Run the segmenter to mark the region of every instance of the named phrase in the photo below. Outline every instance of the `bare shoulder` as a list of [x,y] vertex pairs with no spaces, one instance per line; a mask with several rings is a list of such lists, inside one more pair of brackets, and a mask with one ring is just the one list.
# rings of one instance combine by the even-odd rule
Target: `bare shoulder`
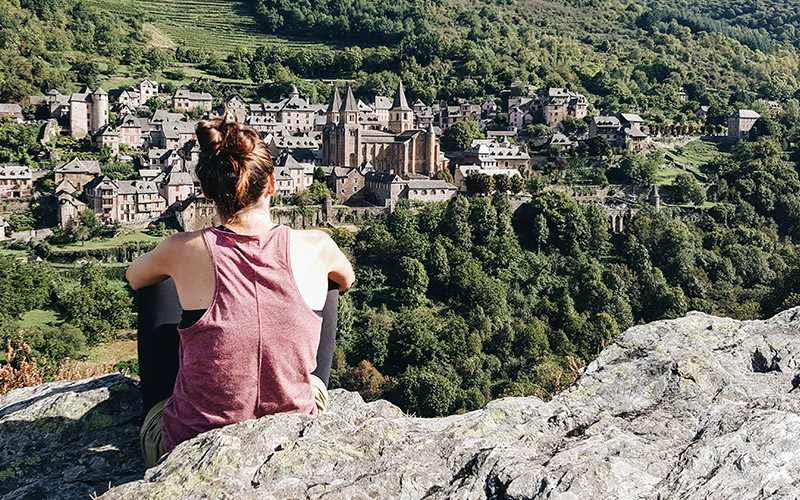
[[161,242],[157,247],[163,251],[168,250],[175,250],[195,247],[199,245],[205,245],[202,235],[202,231],[195,231],[193,232],[181,232],[171,235]]
[[317,246],[324,248],[330,245],[335,245],[335,243],[329,235],[325,231],[311,229],[309,230],[300,230],[292,229],[292,238],[304,244]]

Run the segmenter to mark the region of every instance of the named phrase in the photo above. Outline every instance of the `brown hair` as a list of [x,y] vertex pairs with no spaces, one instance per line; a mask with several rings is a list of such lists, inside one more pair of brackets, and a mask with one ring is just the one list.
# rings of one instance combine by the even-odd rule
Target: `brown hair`
[[214,201],[221,216],[225,219],[232,218],[243,209],[257,201],[263,195],[268,183],[268,179],[274,170],[273,162],[264,142],[255,130],[239,123],[226,112],[225,116],[199,122],[196,128],[197,139],[201,152],[196,171],[204,193]]

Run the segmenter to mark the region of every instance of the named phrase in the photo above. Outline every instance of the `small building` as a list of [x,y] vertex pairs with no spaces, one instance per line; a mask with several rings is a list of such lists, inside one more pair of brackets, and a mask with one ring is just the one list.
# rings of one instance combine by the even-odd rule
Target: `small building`
[[749,134],[755,123],[761,116],[756,111],[744,109],[740,109],[728,117],[728,138],[733,141],[744,140],[748,138]]
[[6,232],[7,222],[2,218],[4,217],[0,216],[0,240],[2,240],[6,238]]
[[485,167],[508,168],[516,169],[524,171],[530,166],[530,157],[525,146],[513,144],[505,140],[500,142],[490,139],[475,139],[467,149],[465,149],[463,157],[464,163],[478,165]]
[[381,206],[395,206],[398,199],[404,198],[409,200],[431,202],[446,201],[456,193],[456,186],[441,180],[434,180],[425,178],[405,180],[394,173],[370,171],[364,174],[365,190],[365,199]]
[[236,120],[240,123],[244,123],[245,121],[247,110],[247,104],[243,98],[238,94],[233,94],[227,98],[225,102],[225,108],[235,116]]
[[19,123],[23,123],[24,119],[21,106],[17,104],[0,103],[0,118],[8,118],[13,120]]
[[32,174],[29,166],[17,164],[0,164],[0,198],[18,198],[32,195]]
[[589,125],[589,138],[600,137],[604,137],[613,147],[626,147],[640,154],[646,154],[648,150],[648,142],[649,136],[643,131],[641,127],[644,121],[639,115],[631,113],[621,113],[614,116],[597,116],[593,117]]
[[172,98],[172,107],[177,111],[189,111],[196,108],[201,108],[207,111],[211,111],[213,104],[213,98],[210,93],[202,92],[194,92],[184,89],[178,89],[174,94]]
[[68,180],[77,191],[82,191],[84,186],[101,174],[100,166],[98,161],[90,160],[81,160],[76,157],[53,170],[56,184],[60,184],[63,180]]
[[194,193],[194,183],[191,175],[181,167],[172,167],[166,175],[163,181],[158,184],[158,190],[162,197],[166,199],[166,205],[171,206],[177,201],[187,200]]
[[57,221],[60,228],[64,229],[69,226],[78,223],[80,212],[86,209],[87,205],[71,194],[65,192],[61,192],[56,195],[57,203]]
[[329,188],[334,195],[336,202],[340,204],[361,202],[364,198],[365,178],[365,173],[372,170],[371,165],[367,164],[367,168],[345,167],[338,166],[330,167],[330,172],[327,177],[327,184]]

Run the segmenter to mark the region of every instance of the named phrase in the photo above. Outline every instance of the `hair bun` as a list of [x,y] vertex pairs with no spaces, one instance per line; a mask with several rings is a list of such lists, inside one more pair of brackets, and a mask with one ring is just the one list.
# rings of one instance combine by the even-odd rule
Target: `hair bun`
[[257,132],[239,123],[233,114],[227,111],[224,116],[199,122],[196,128],[198,143],[201,150],[201,157],[208,159],[221,154],[226,154],[234,156],[246,156],[253,152],[260,138]]

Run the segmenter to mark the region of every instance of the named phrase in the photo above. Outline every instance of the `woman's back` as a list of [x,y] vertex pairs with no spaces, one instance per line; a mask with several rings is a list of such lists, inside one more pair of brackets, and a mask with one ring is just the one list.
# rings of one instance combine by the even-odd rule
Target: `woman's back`
[[[180,368],[173,396],[164,409],[162,431],[166,450],[199,433],[231,423],[282,412],[314,413],[315,405],[309,377],[316,365],[316,352],[319,342],[320,318],[310,307],[297,285],[292,268],[292,240],[292,232],[287,226],[276,226],[262,235],[251,236],[210,229],[201,232],[211,262],[214,290],[207,310],[197,323],[181,331]],[[179,277],[185,273],[177,272],[175,279],[179,294],[186,285]],[[184,260],[188,272],[194,258]],[[307,245],[295,243],[295,247],[308,251]],[[202,269],[195,268],[195,275],[205,274]],[[324,280],[328,273],[319,273]]]

